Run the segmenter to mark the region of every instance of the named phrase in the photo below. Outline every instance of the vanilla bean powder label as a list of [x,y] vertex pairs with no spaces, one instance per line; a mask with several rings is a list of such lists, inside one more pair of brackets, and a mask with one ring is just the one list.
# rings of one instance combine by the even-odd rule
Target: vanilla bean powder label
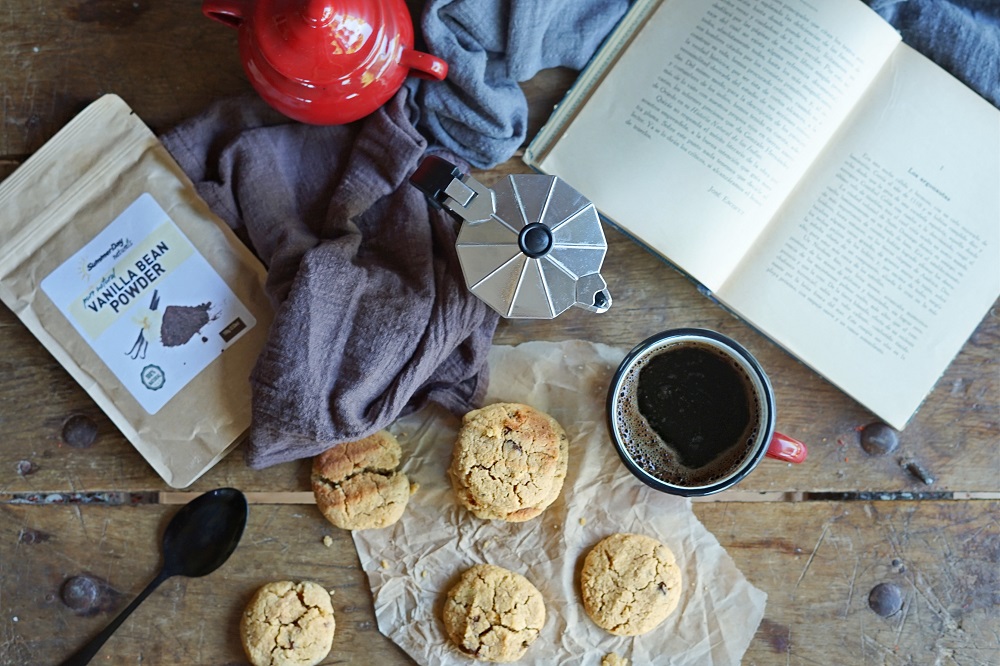
[[143,408],[153,415],[200,371],[257,323],[251,314],[149,193],[143,193],[100,233],[41,281],[42,288]]

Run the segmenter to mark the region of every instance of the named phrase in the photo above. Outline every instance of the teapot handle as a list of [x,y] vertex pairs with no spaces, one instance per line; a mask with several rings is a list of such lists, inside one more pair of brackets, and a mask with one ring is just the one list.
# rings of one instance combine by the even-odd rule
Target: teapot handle
[[430,54],[410,49],[404,49],[400,58],[399,64],[410,69],[412,74],[419,78],[433,80],[443,80],[447,77],[448,65],[444,60]]
[[244,7],[245,3],[241,0],[205,0],[202,5],[202,13],[207,17],[230,27],[237,28],[241,25],[244,19]]

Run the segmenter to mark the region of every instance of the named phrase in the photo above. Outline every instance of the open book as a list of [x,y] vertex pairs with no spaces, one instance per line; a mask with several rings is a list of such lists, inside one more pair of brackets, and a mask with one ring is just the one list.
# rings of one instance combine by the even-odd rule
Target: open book
[[893,426],[901,430],[1000,294],[1000,111],[902,41],[897,33],[859,0],[637,0],[526,151],[525,162],[539,171],[561,177],[591,200],[606,219],[709,289],[716,299]]

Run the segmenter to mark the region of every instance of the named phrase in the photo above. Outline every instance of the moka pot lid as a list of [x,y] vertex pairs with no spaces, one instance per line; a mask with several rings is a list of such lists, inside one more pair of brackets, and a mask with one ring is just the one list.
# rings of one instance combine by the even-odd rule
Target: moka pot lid
[[[456,244],[456,249],[468,289],[506,318],[553,318],[574,306],[598,313],[608,311],[612,300],[600,271],[608,247],[595,205],[560,178],[538,174],[508,175],[489,189],[470,176],[460,174],[453,165],[437,157],[427,157],[411,180],[435,201],[464,219]],[[436,168],[436,174],[429,176],[427,172]]]

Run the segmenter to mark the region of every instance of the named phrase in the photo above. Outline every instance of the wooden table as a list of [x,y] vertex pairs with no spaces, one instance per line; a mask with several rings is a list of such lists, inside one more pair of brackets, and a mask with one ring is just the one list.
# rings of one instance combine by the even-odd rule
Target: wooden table
[[[995,305],[888,456],[869,455],[860,446],[861,430],[877,418],[700,294],[684,277],[616,232],[609,231],[609,251],[604,272],[616,304],[605,316],[573,310],[552,321],[502,322],[496,343],[581,338],[627,348],[650,333],[677,326],[704,326],[729,334],[756,353],[773,378],[780,408],[778,427],[808,442],[812,455],[802,467],[765,463],[736,489],[693,506],[698,517],[723,545],[749,580],[769,594],[765,618],[744,658],[744,664],[999,664],[1000,484],[998,369],[1000,315]],[[225,460],[182,495],[173,495],[97,407],[6,307],[0,309],[0,589],[0,664],[56,664],[100,629],[147,583],[159,565],[158,537],[176,504],[213,487],[234,486],[247,492],[253,505],[244,541],[224,569],[204,579],[172,578],[138,609],[95,659],[95,664],[244,664],[237,628],[240,611],[257,585],[276,578],[312,579],[336,590],[337,637],[326,663],[411,664],[408,657],[377,630],[369,588],[348,533],[333,529],[310,503],[307,460],[251,472],[236,453]],[[0,14],[0,176],[6,176],[85,105],[106,91],[120,94],[155,131],[165,130],[215,99],[249,90],[238,60],[235,32],[202,18],[198,2],[85,0],[63,3],[9,0]],[[532,135],[574,76],[555,69],[525,84],[533,112]],[[883,618],[869,607],[869,592],[880,583],[895,584],[903,595],[902,611]],[[98,593],[91,605],[73,611],[62,599],[63,584],[75,576],[87,576]],[[79,414],[96,424],[97,440],[85,449],[63,442],[63,423]],[[508,172],[527,172],[517,156],[494,172],[478,174],[488,182]],[[927,471],[924,482],[908,461]]]

